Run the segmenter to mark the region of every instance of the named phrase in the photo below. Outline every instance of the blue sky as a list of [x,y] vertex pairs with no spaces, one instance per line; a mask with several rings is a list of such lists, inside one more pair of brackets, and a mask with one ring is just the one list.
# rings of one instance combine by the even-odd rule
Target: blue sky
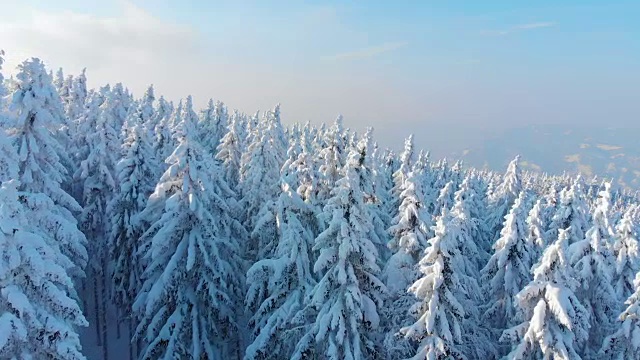
[[[478,139],[478,129],[489,133],[528,124],[599,125],[638,126],[640,81],[640,1],[401,1],[171,1],[145,0],[88,2],[82,1],[0,1],[4,19],[0,24],[0,44],[5,43],[9,67],[26,56],[40,56],[53,67],[61,66],[73,73],[86,65],[91,84],[121,81],[139,94],[151,82],[159,92],[176,99],[192,93],[201,105],[211,96],[249,113],[282,102],[285,121],[332,121],[338,113],[344,114],[346,123],[359,130],[370,124],[389,145],[396,145],[411,131],[428,146],[444,152],[466,146],[466,142]],[[453,125],[456,135],[443,140],[441,134],[450,132]]]

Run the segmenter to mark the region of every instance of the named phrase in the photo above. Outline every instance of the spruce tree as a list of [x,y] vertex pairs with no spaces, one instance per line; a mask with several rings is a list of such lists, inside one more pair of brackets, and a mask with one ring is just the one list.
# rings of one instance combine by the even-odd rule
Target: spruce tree
[[[238,358],[240,351],[238,333],[237,305],[242,289],[242,271],[240,266],[238,232],[240,224],[229,216],[230,212],[226,199],[234,195],[223,179],[221,170],[204,151],[197,139],[191,100],[190,96],[186,101],[178,136],[179,145],[167,160],[170,166],[162,177],[151,198],[164,203],[162,215],[150,229],[155,229],[150,246],[145,255],[147,266],[143,275],[144,284],[133,306],[141,319],[136,335],[142,338],[145,345],[141,353],[141,359],[154,359],[167,357],[220,359],[229,358]],[[165,197],[167,187],[175,188],[169,197]]]
[[522,177],[519,162],[519,156],[516,156],[509,164],[507,170],[502,179],[502,181],[491,195],[491,205],[487,220],[491,230],[491,234],[490,241],[493,242],[500,237],[500,232],[504,218],[508,213],[522,190]]
[[533,250],[532,245],[528,240],[525,219],[526,210],[524,192],[521,192],[505,220],[500,237],[493,247],[495,251],[482,271],[482,281],[487,299],[488,306],[484,313],[484,320],[500,333],[507,328],[515,325],[517,321],[516,311],[514,300],[516,296],[531,280],[530,273],[533,262]]
[[444,209],[438,218],[434,228],[435,236],[429,240],[429,246],[419,264],[421,276],[408,290],[420,300],[411,308],[410,313],[418,319],[411,325],[400,330],[406,337],[418,343],[418,348],[412,359],[437,359],[441,358],[460,359],[467,359],[460,347],[463,341],[463,322],[467,312],[465,306],[468,302],[469,289],[465,286],[467,282],[460,277],[462,256],[459,238],[459,227],[456,219],[448,210]]
[[238,186],[240,179],[240,170],[243,146],[243,131],[242,127],[245,125],[238,111],[234,111],[230,117],[229,123],[225,134],[223,135],[217,148],[216,159],[221,161],[223,169],[225,170],[225,178],[229,184],[234,188]]
[[615,259],[612,250],[611,238],[613,233],[609,223],[610,192],[608,182],[604,190],[600,191],[593,217],[593,224],[586,234],[584,239],[569,246],[570,260],[575,270],[576,279],[580,282],[580,287],[575,291],[578,297],[589,313],[591,326],[589,334],[589,342],[583,353],[589,358],[596,353],[601,346],[605,336],[612,332],[612,323],[618,310],[618,297],[612,285],[614,280],[615,266]]
[[613,241],[613,251],[616,258],[615,263],[615,289],[619,299],[624,299],[631,295],[634,291],[634,277],[640,270],[640,251],[637,238],[636,225],[633,218],[634,207],[630,207],[624,214],[622,218],[616,226]]
[[118,315],[122,318],[127,318],[129,323],[129,333],[133,335],[133,322],[131,310],[132,304],[138,291],[141,287],[141,275],[142,269],[139,259],[139,254],[141,229],[136,224],[135,219],[144,208],[148,197],[153,191],[154,170],[149,162],[153,158],[146,129],[141,125],[134,125],[122,146],[124,156],[118,163],[115,170],[116,180],[119,184],[118,191],[110,201],[106,210],[109,219],[108,240],[109,257],[113,262],[113,266],[110,272],[113,302],[120,311]]
[[309,310],[316,314],[316,318],[312,325],[299,341],[292,359],[302,359],[311,356],[339,360],[372,359],[380,357],[380,344],[376,342],[379,323],[378,309],[382,306],[383,296],[386,290],[383,283],[378,279],[377,251],[371,240],[372,225],[367,217],[367,213],[360,188],[358,170],[361,165],[361,154],[353,149],[349,155],[347,162],[324,210],[326,217],[330,219],[328,226],[315,240],[314,251],[321,251],[313,270],[320,275],[320,279],[314,288],[308,304]]
[[38,224],[42,236],[53,246],[60,246],[64,258],[59,261],[69,262],[68,270],[73,278],[84,276],[84,268],[87,262],[86,238],[78,229],[74,214],[81,213],[82,207],[62,187],[68,187],[69,179],[67,169],[61,164],[68,163],[64,148],[55,137],[56,131],[60,129],[62,116],[60,102],[42,63],[37,59],[31,59],[18,66],[18,73],[12,89],[10,109],[15,116],[9,119],[10,134],[18,153],[19,167],[17,180],[19,181],[18,191],[24,194],[24,200],[28,208],[49,211],[37,211],[29,220]]
[[600,351],[597,357],[601,359],[622,360],[640,360],[640,273],[638,273],[634,281],[634,293],[626,300],[625,305],[627,305],[626,309],[620,314],[618,328],[612,335],[606,338]]
[[[302,196],[293,189],[297,184],[290,184],[283,180],[282,192],[278,199],[276,216],[280,230],[278,245],[273,257],[260,260],[253,264],[246,275],[249,288],[247,295],[247,302],[250,307],[256,309],[250,321],[255,338],[246,350],[244,359],[273,359],[288,358],[293,354],[294,348],[307,324],[298,324],[298,314],[303,308],[307,297],[316,283],[312,271],[313,258],[311,251],[314,234],[311,230],[315,227],[308,221],[313,219],[310,204],[304,201]],[[252,303],[261,298],[263,292],[267,296],[258,304]]]
[[516,305],[523,322],[504,332],[500,340],[514,343],[512,350],[504,359],[522,359],[531,360],[538,359],[579,360],[578,351],[588,338],[589,322],[589,314],[573,292],[579,285],[567,258],[567,252],[569,236],[569,229],[561,229],[557,240],[546,248],[540,261],[533,271],[533,280],[516,295]]
[[60,247],[41,236],[42,228],[32,232],[34,225],[31,219],[38,211],[25,208],[21,199],[23,195],[17,191],[19,184],[17,180],[3,182],[0,191],[0,294],[0,357],[8,359],[52,359],[73,360],[84,359],[76,327],[88,325],[77,302],[70,295],[75,293],[73,281],[68,275],[64,264],[59,262],[60,254]]

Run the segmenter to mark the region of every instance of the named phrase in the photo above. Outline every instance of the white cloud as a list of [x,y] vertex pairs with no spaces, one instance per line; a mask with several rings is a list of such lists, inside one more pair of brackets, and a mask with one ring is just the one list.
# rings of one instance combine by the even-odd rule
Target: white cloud
[[152,81],[152,76],[162,71],[173,72],[180,66],[189,66],[189,57],[198,57],[197,33],[186,27],[161,21],[129,2],[119,2],[120,10],[118,16],[107,17],[64,11],[55,13],[30,10],[25,18],[0,24],[0,42],[5,50],[7,63],[4,71],[11,73],[17,64],[30,57],[39,57],[52,67],[63,67],[67,73],[77,73],[87,66],[90,85],[97,85],[122,81],[139,92]]
[[403,41],[401,42],[386,43],[377,46],[360,49],[353,51],[324,57],[325,60],[332,60],[336,61],[341,60],[352,60],[357,59],[368,58],[388,52],[394,51],[407,46],[409,42]]
[[487,30],[482,32],[483,35],[494,36],[503,36],[518,32],[536,30],[534,29],[539,29],[552,27],[558,25],[554,22],[536,22],[532,23],[528,23],[517,25],[505,30]]
[[522,24],[515,27],[516,29],[527,30],[535,29],[540,28],[545,28],[555,26],[555,22],[538,22],[534,23]]

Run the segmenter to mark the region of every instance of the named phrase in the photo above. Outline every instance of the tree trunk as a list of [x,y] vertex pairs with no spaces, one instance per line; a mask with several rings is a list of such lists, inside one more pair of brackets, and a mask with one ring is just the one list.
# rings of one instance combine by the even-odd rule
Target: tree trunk
[[129,360],[133,360],[134,358],[134,342],[132,341],[133,337],[134,330],[133,325],[132,315],[130,315],[128,319],[129,337],[130,340],[129,345]]
[[103,352],[104,360],[108,360],[109,358],[108,353],[109,349],[108,342],[108,331],[107,316],[106,314],[108,309],[107,296],[107,285],[105,260],[103,258],[102,263],[102,278],[103,282],[102,291],[102,306],[103,310],[102,315],[102,322]]
[[82,280],[82,294],[83,312],[84,314],[88,314],[88,309],[89,305],[88,304],[88,300],[89,294],[87,294],[87,280],[86,275]]
[[117,322],[116,327],[116,335],[117,339],[120,339],[121,337],[121,331],[120,327],[122,320],[122,312],[120,309],[116,309],[117,314],[116,317]]
[[93,275],[93,279],[94,287],[93,291],[94,299],[94,313],[95,317],[96,337],[96,342],[97,346],[102,346],[102,340],[100,332],[101,330],[101,320],[99,304],[100,303],[98,291],[99,291],[98,287],[99,287],[98,275],[97,275],[94,270]]

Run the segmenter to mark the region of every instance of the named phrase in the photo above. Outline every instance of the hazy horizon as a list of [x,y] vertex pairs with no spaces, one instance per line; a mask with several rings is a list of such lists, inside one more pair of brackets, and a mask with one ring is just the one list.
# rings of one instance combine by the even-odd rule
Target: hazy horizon
[[231,1],[193,1],[170,5],[147,1],[103,1],[96,5],[74,0],[13,2],[0,0],[5,15],[0,27],[0,43],[6,54],[5,74],[12,75],[17,64],[29,57],[40,57],[53,72],[61,66],[67,74],[76,74],[86,67],[90,86],[121,82],[139,96],[150,83],[158,93],[174,101],[192,94],[198,107],[211,98],[225,102],[229,108],[251,113],[281,104],[283,122],[331,122],[341,113],[347,126],[360,131],[372,125],[384,146],[400,148],[404,137],[414,132],[418,144],[441,156],[460,151],[500,131],[532,125],[585,126],[613,126],[637,128],[640,110],[635,98],[640,91],[640,45],[634,41],[640,35],[632,13],[640,12],[640,5],[631,1],[602,2],[567,1],[560,5],[547,0],[525,5],[501,1],[481,5],[467,0],[453,4],[361,2],[347,5],[336,2],[315,3]]

